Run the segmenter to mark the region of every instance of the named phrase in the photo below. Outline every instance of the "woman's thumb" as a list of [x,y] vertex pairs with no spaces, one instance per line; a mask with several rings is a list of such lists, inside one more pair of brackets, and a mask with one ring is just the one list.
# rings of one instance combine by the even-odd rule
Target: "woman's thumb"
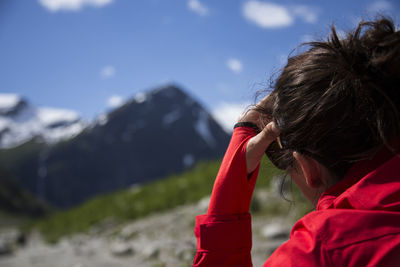
[[259,141],[262,142],[266,147],[264,148],[266,148],[279,136],[280,132],[275,123],[275,122],[272,121],[266,125],[260,133],[261,140]]

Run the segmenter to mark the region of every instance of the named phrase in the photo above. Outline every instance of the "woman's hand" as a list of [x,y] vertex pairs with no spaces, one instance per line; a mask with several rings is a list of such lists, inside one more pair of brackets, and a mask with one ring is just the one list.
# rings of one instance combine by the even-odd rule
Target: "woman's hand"
[[268,95],[259,102],[253,107],[251,108],[242,115],[238,120],[238,122],[250,122],[256,125],[257,125],[260,130],[264,128],[268,123],[272,121],[272,115],[271,117],[272,109],[273,99]]
[[279,135],[279,131],[274,123],[270,114],[262,113],[256,109],[262,109],[265,111],[271,110],[272,100],[269,96],[267,96],[259,102],[256,107],[247,111],[238,121],[241,122],[249,122],[253,123],[258,126],[259,129],[262,129],[260,133],[252,138],[247,144],[246,151],[246,168],[248,174],[252,173],[257,167],[261,160],[267,148]]
[[246,168],[248,174],[252,173],[257,167],[260,163],[263,155],[268,147],[279,135],[279,131],[276,126],[274,122],[269,122],[263,129],[261,132],[249,140],[246,147]]

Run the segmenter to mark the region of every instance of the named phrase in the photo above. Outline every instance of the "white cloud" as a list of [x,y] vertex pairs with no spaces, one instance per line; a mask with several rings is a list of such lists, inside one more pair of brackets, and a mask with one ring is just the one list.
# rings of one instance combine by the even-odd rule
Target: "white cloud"
[[101,69],[100,74],[101,77],[105,79],[114,77],[116,73],[116,70],[114,66],[108,65],[110,66],[105,66]]
[[187,4],[188,8],[199,15],[204,16],[208,15],[209,14],[209,10],[208,7],[207,7],[198,0],[188,0]]
[[110,97],[107,101],[108,106],[112,108],[116,108],[122,105],[125,101],[123,97],[118,95],[114,95]]
[[263,28],[276,28],[287,27],[293,24],[296,19],[300,19],[307,23],[315,23],[318,18],[318,10],[312,7],[304,5],[286,5],[277,4],[269,2],[264,2],[256,0],[249,0],[243,5],[242,12],[245,18],[251,22]]
[[213,116],[217,121],[224,129],[227,132],[232,132],[233,127],[239,118],[250,104],[248,103],[233,103],[221,102],[212,112]]
[[393,10],[392,4],[389,2],[385,0],[378,0],[373,2],[368,6],[367,7],[367,12],[373,15],[374,15],[377,13],[388,12]]
[[102,7],[112,3],[115,0],[38,0],[39,3],[48,10],[52,12],[55,12],[63,10],[66,11],[79,11],[83,8],[87,6],[100,7]]
[[289,26],[293,23],[293,19],[288,10],[288,9],[281,5],[271,3],[256,1],[247,1],[244,5],[242,11],[245,18],[261,27],[266,28],[273,28]]
[[296,17],[298,17],[308,23],[314,23],[317,21],[318,17],[317,13],[318,13],[316,9],[314,8],[303,5],[299,5],[297,6],[293,6],[291,9],[291,13]]
[[235,73],[240,73],[243,69],[242,63],[237,59],[233,58],[229,58],[231,59],[228,59],[227,64],[228,68]]

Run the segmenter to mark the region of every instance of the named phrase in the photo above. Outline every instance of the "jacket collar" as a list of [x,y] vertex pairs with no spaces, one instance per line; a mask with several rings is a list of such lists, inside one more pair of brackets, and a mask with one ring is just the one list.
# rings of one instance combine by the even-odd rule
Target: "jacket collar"
[[331,209],[335,209],[390,210],[400,211],[400,154],[394,155],[388,148],[383,148],[371,159],[362,161],[357,163],[352,166],[343,179],[331,187],[321,195],[317,205],[317,210]]

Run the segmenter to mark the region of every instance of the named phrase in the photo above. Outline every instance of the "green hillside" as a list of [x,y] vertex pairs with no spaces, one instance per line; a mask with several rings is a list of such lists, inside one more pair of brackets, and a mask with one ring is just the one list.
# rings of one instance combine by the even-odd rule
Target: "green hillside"
[[[134,219],[145,216],[152,213],[170,209],[180,205],[197,202],[204,197],[210,195],[213,183],[219,167],[220,161],[198,163],[194,168],[179,175],[173,175],[165,179],[143,185],[101,196],[96,197],[77,207],[66,211],[55,213],[43,220],[37,222],[35,227],[40,230],[47,240],[51,242],[57,240],[62,236],[78,232],[87,231],[89,227],[106,219],[112,219],[121,222]],[[263,163],[257,187],[267,187],[271,178],[280,172],[267,162]]]
[[4,216],[8,215],[9,216],[34,217],[39,217],[44,215],[48,211],[48,207],[43,203],[35,198],[31,195],[18,184],[15,180],[10,178],[7,172],[0,166],[0,213]]

